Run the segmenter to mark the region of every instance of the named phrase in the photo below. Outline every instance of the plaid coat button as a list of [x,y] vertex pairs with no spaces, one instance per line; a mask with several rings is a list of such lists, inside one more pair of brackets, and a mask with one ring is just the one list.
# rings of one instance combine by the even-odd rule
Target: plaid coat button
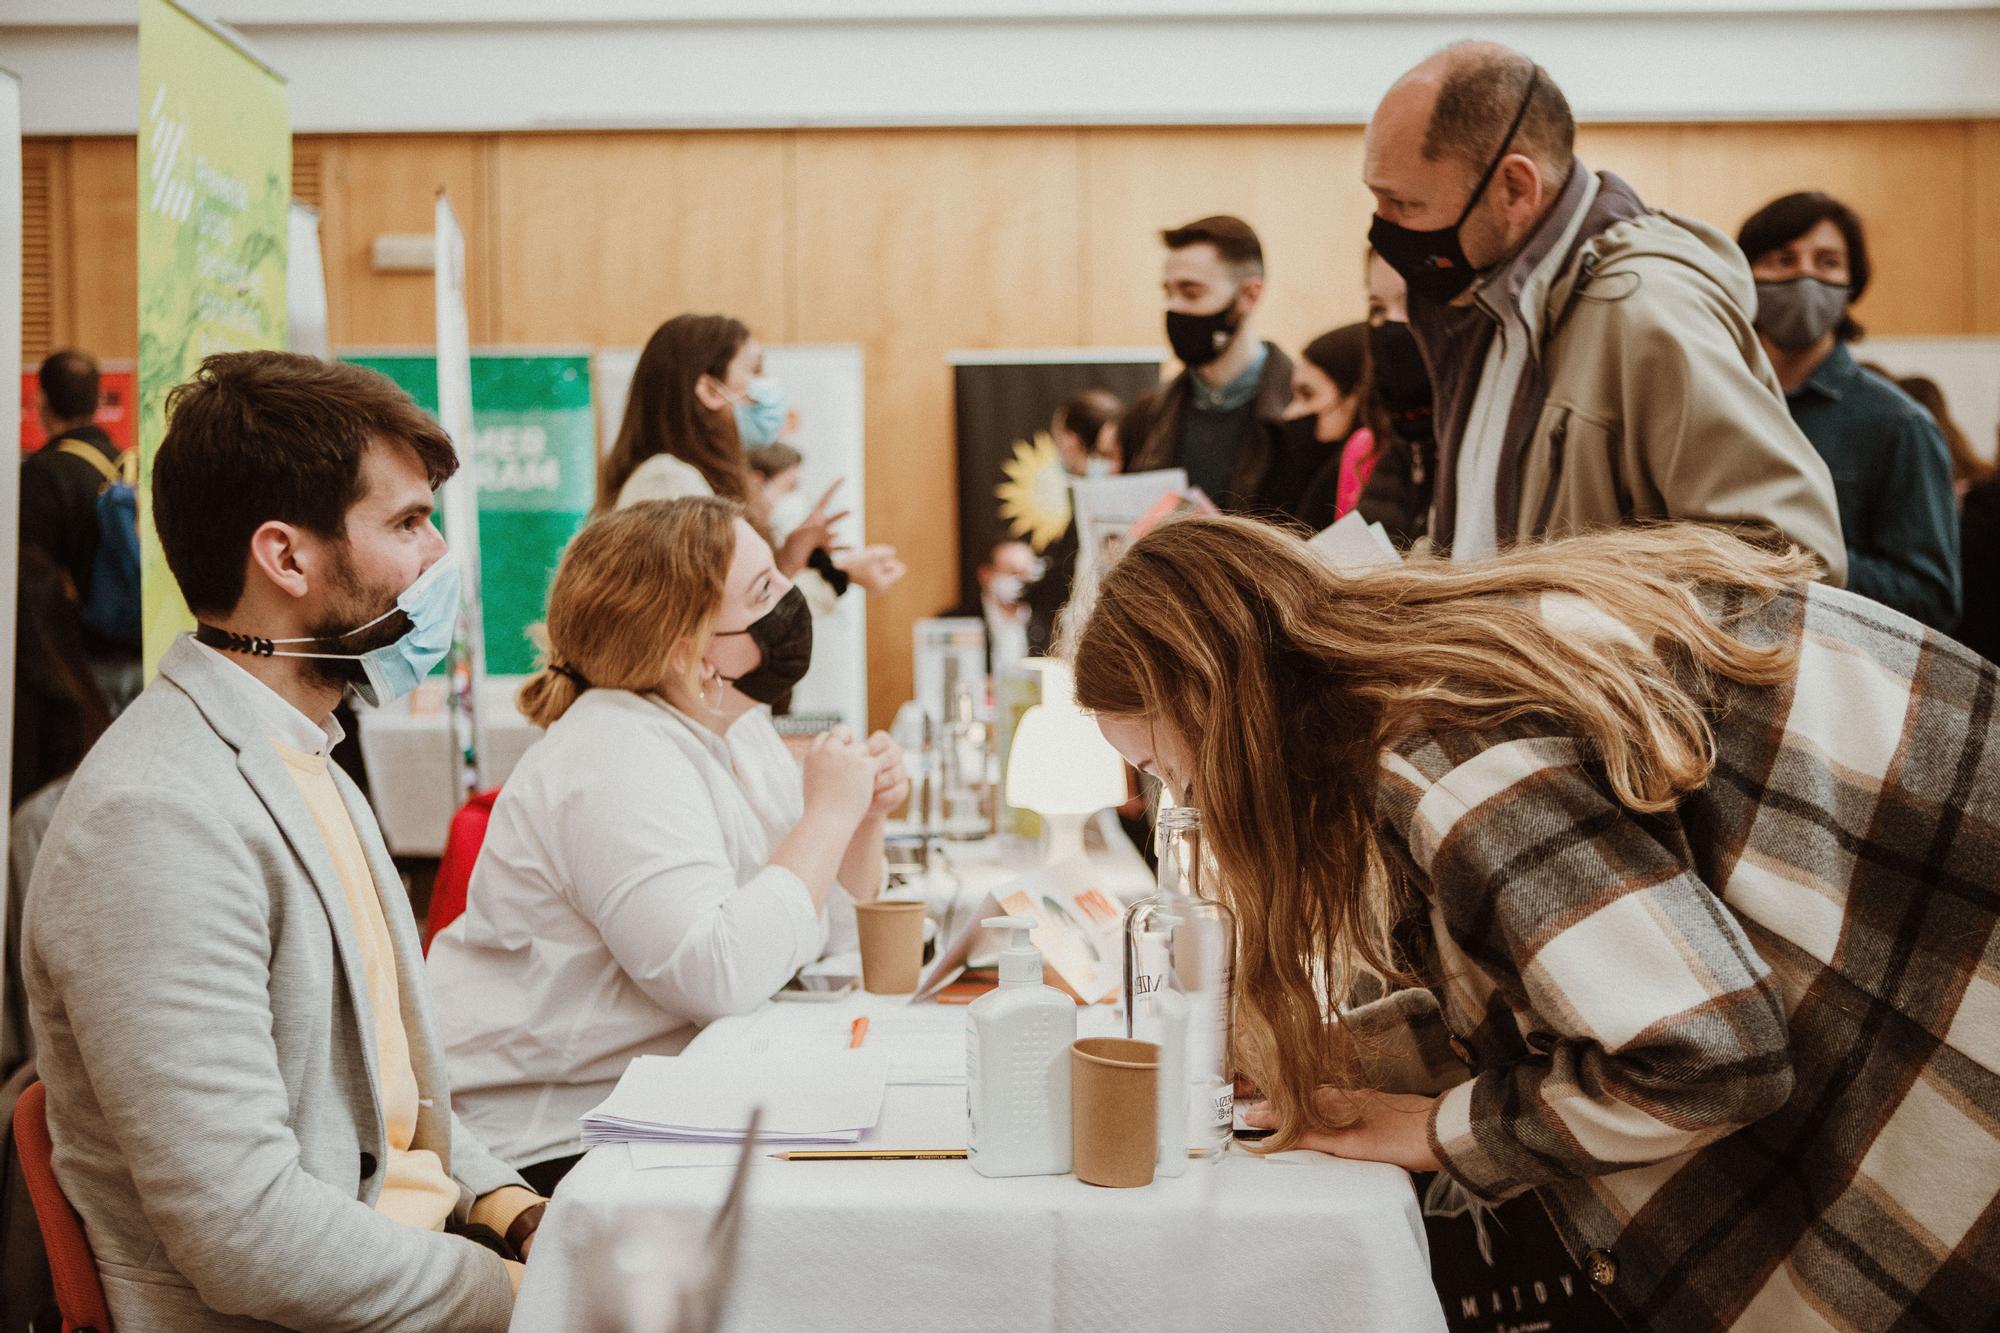
[[1594,1286],[1601,1288],[1609,1287],[1615,1282],[1617,1274],[1617,1263],[1614,1255],[1606,1249],[1598,1248],[1589,1251],[1585,1259],[1585,1268],[1587,1276]]

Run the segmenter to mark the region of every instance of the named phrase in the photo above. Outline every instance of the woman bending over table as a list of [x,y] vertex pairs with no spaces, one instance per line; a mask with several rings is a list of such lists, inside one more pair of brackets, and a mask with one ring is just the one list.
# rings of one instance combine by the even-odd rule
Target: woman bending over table
[[[1217,517],[1163,524],[1108,571],[1075,648],[1078,698],[1128,759],[1201,807],[1222,893],[1239,919],[1237,1062],[1269,1100],[1251,1118],[1278,1131],[1270,1143],[1442,1172],[1484,1202],[1536,1190],[1584,1271],[1632,1326],[1666,1329],[1975,1329],[2000,1309],[2000,759],[1995,668],[1920,624],[1863,598],[1815,584],[1808,556],[1759,550],[1715,529],[1661,526],[1572,538],[1473,563],[1421,562],[1351,577],[1324,567],[1300,541],[1254,522]],[[1363,968],[1407,986],[1326,1026],[1318,996],[1351,994]]]
[[858,742],[841,730],[816,738],[800,766],[776,733],[766,704],[795,685],[811,657],[811,620],[799,591],[776,569],[770,549],[730,501],[705,498],[636,504],[588,523],[565,552],[548,597],[550,664],[521,690],[520,708],[548,734],[528,750],[501,792],[469,886],[466,912],[436,937],[428,959],[456,1109],[500,1155],[550,1192],[581,1153],[579,1116],[605,1097],[634,1055],[676,1052],[703,1023],[760,1006],[804,965],[854,942],[853,901],[873,898],[883,882],[883,820],[908,797],[900,751],[882,734]]

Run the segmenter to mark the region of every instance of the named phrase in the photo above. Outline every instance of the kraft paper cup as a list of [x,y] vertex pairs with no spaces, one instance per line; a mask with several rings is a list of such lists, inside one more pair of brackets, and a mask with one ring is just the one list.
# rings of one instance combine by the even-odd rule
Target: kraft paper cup
[[915,993],[921,969],[925,912],[923,901],[899,901],[856,903],[864,989],[870,993],[896,995]]
[[1158,1147],[1156,1115],[1159,1048],[1153,1043],[1114,1037],[1079,1038],[1071,1047],[1072,1126],[1074,1171],[1079,1180],[1095,1185],[1120,1188],[1148,1186],[1154,1178]]

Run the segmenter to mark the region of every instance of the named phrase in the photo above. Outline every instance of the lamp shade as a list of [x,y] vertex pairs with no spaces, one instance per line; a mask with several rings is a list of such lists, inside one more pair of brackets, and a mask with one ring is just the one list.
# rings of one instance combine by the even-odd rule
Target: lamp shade
[[1052,662],[1043,667],[1042,702],[1027,710],[1015,729],[1008,767],[1006,803],[1047,815],[1086,815],[1121,803],[1127,798],[1123,760],[1104,739],[1094,720],[1079,711],[1074,701],[1072,676],[1065,664]]

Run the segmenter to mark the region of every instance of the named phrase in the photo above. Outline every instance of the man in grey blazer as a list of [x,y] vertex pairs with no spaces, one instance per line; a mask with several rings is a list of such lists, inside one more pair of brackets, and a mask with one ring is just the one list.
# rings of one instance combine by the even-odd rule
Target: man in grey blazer
[[433,489],[457,466],[448,438],[406,396],[373,372],[275,352],[213,356],[169,401],[170,427],[154,464],[154,516],[168,564],[202,628],[173,642],[151,684],[86,757],[62,801],[29,889],[22,956],[60,1183],[83,1219],[119,1330],[503,1330],[542,1202],[456,1120],[434,1032],[416,932],[405,893],[364,799],[325,754],[340,733],[331,713],[346,687],[381,702],[414,686],[449,644],[458,595],[430,515]]

